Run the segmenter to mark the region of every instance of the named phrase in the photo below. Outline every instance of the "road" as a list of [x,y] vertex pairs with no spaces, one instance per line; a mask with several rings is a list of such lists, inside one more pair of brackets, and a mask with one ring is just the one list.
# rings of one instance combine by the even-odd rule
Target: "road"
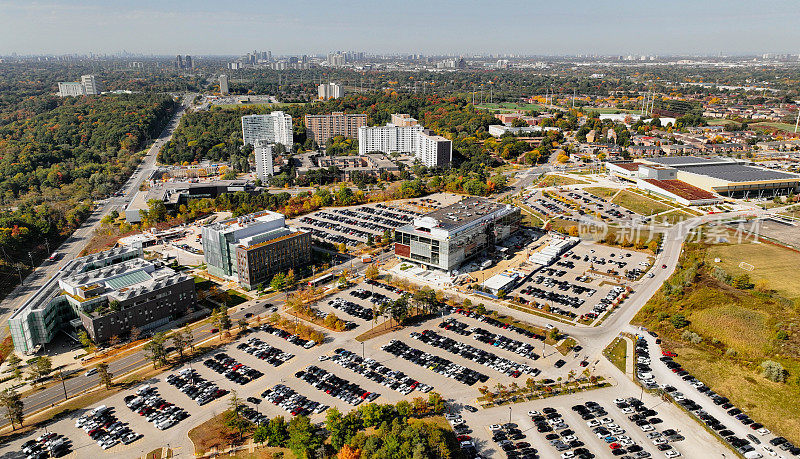
[[[24,405],[24,413],[29,414],[65,400],[65,389],[69,398],[80,394],[99,385],[100,381],[97,375],[87,376],[83,373],[65,380],[63,384],[57,384],[27,396],[23,399]],[[266,316],[268,309],[273,306],[282,307],[285,298],[281,293],[271,298],[264,300],[252,300],[230,310],[231,323],[235,323],[249,313]],[[151,364],[141,350],[109,362],[109,371],[117,377]],[[357,274],[362,273],[368,265],[359,258],[352,258],[335,266],[333,272],[338,273],[345,269]],[[195,345],[211,337],[213,324],[206,323],[193,330],[193,341]],[[381,262],[393,256],[392,252],[387,252],[377,257],[376,261]]]
[[[118,192],[121,196],[114,196],[100,202],[79,228],[53,252],[58,252],[62,255],[57,262],[44,261],[35,271],[25,278],[23,283],[15,288],[0,304],[0,323],[5,324],[12,313],[16,310],[49,279],[69,261],[79,256],[96,229],[100,226],[101,219],[107,214],[114,210],[122,210],[138,190],[143,181],[148,177],[154,169],[157,154],[162,145],[171,138],[172,134],[180,119],[191,100],[189,96],[185,96],[181,106],[159,136],[152,144],[143,160],[128,180]],[[9,333],[8,327],[2,326],[0,333],[0,339],[5,338]]]

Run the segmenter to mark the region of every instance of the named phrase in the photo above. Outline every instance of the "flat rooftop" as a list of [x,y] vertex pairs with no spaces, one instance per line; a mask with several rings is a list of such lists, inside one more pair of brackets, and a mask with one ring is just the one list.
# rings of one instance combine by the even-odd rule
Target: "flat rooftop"
[[684,172],[689,172],[731,182],[777,181],[793,181],[800,180],[800,175],[791,173],[751,166],[731,163],[732,164],[718,164],[702,165],[683,168]]
[[439,223],[439,227],[446,230],[452,230],[466,225],[493,213],[506,209],[508,205],[495,202],[484,198],[476,197],[467,197],[456,203],[436,210],[427,214],[422,218],[430,218],[434,219]]
[[669,157],[660,157],[647,159],[650,162],[657,163],[662,165],[676,167],[691,165],[712,164],[731,163],[735,163],[734,161],[724,158],[708,158],[693,156],[671,156]]

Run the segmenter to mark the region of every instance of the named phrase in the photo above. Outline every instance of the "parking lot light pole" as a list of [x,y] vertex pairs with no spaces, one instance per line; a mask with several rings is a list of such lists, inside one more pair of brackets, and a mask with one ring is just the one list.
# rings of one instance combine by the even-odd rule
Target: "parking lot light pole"
[[509,423],[511,423],[512,413],[512,409],[513,408],[509,407]]
[[362,340],[361,344],[362,346],[362,360],[366,359],[365,358],[365,344]]

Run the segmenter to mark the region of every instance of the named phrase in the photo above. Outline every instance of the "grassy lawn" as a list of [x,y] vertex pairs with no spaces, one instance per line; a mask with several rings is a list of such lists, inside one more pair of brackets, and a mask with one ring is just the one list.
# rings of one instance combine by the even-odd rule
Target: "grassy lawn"
[[623,190],[611,201],[638,214],[646,216],[668,211],[675,208],[649,198],[626,190]]
[[499,110],[521,110],[526,111],[531,110],[540,111],[545,110],[543,106],[538,104],[522,103],[516,103],[507,102],[503,103],[488,103],[480,104],[476,105],[476,108],[484,109]]
[[539,187],[565,186],[569,185],[584,184],[588,183],[588,182],[581,180],[563,176],[557,175],[547,175],[540,180],[538,184]]
[[618,189],[602,187],[588,187],[583,189],[583,190],[588,192],[596,196],[604,199],[608,199],[614,196],[614,195],[621,190]]
[[[721,244],[705,245],[691,243],[686,244],[679,268],[661,290],[642,308],[633,321],[659,332],[665,346],[678,354],[677,361],[716,392],[725,396],[754,419],[794,442],[800,441],[800,386],[800,310],[795,304],[800,297],[800,287],[793,277],[793,268],[800,259],[798,252],[769,244]],[[766,379],[761,373],[761,363],[767,360],[778,362],[785,368],[786,383],[777,383]],[[757,288],[737,289],[716,278],[717,267],[733,277],[746,273]],[[677,315],[685,316],[688,325],[675,328]],[[749,272],[737,267],[742,260],[756,267]]]
[[760,128],[758,127],[764,128],[781,130],[789,132],[794,132],[795,126],[792,124],[777,122],[759,122],[748,125],[752,128]]
[[656,220],[670,224],[674,224],[692,217],[693,215],[688,213],[681,210],[675,210],[662,215],[655,218]]
[[617,337],[604,351],[604,355],[618,368],[624,373],[626,373],[627,343],[622,337]]
[[584,106],[580,108],[586,113],[591,112],[596,112],[600,114],[607,114],[628,113],[641,113],[635,110],[620,109],[608,107],[594,107]]
[[724,119],[709,119],[708,121],[707,119],[707,124],[713,126],[717,125],[728,126],[738,126],[741,124],[737,122],[732,120]]
[[[731,275],[737,275],[747,273],[753,281],[764,280],[768,282],[772,288],[776,289],[780,295],[793,300],[800,297],[800,282],[797,282],[796,273],[796,267],[800,259],[800,254],[792,250],[767,243],[745,243],[741,244],[717,244],[709,246],[706,258],[706,264],[719,266]],[[753,265],[753,271],[746,271],[739,267],[740,261]],[[720,263],[714,263],[716,258],[720,259]]]

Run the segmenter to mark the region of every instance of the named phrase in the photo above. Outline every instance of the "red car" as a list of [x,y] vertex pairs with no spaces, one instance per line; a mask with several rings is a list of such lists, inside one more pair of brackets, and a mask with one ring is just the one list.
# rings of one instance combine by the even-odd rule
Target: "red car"
[[616,443],[612,443],[609,445],[610,449],[615,450],[621,448],[621,446],[620,444],[615,442]]
[[669,351],[662,351],[662,355],[664,356],[673,357],[677,357],[677,354],[673,352]]

